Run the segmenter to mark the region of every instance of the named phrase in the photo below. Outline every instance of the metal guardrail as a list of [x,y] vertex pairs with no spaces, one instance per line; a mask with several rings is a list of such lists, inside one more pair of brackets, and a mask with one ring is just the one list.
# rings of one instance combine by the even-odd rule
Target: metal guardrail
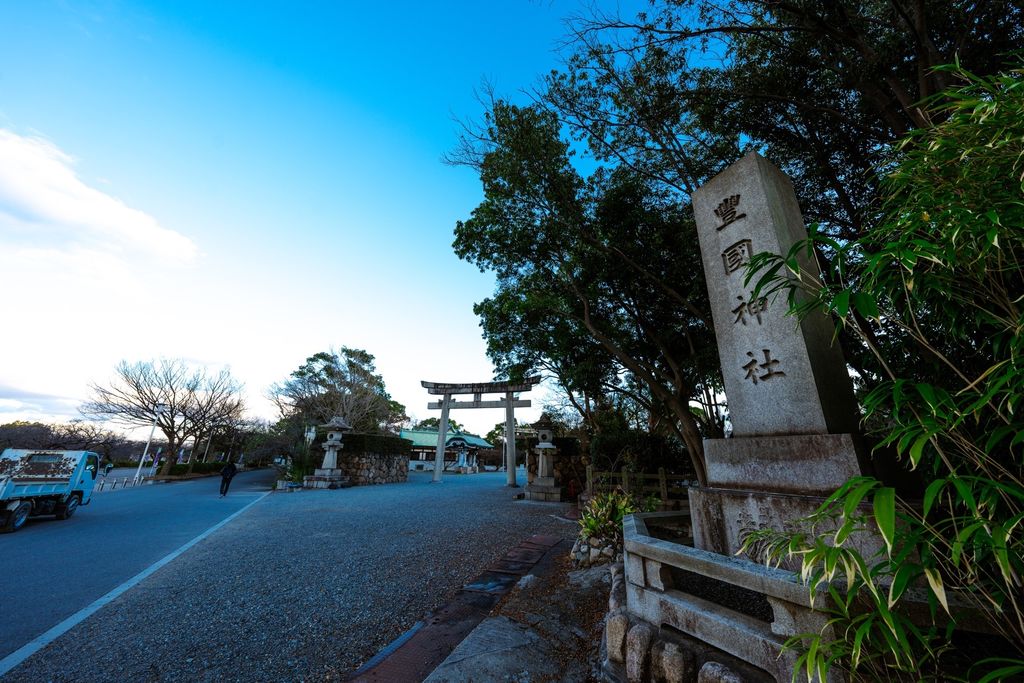
[[138,478],[132,477],[114,478],[110,479],[103,477],[94,488],[94,491],[99,492],[106,490],[111,491],[121,488],[127,488],[150,483],[146,477]]

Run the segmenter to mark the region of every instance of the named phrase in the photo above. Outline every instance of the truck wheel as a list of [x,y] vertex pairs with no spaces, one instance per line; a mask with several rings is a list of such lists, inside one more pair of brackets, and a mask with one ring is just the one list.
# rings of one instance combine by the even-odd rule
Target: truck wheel
[[11,533],[21,528],[25,523],[31,511],[31,503],[27,502],[22,502],[13,510],[8,512],[2,528],[3,532]]
[[78,507],[80,499],[76,496],[72,496],[66,503],[57,506],[56,511],[56,518],[60,520],[65,520],[71,517]]

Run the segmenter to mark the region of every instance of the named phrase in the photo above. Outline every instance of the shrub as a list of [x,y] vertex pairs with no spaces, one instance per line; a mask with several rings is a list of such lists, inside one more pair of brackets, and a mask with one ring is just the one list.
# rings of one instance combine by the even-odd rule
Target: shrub
[[[983,682],[1011,679],[1024,675],[1024,532],[1024,366],[1024,181],[1024,69],[986,79],[955,70],[966,84],[931,102],[930,116],[939,123],[908,137],[887,181],[884,219],[857,242],[844,245],[815,234],[784,257],[756,256],[751,269],[762,273],[754,296],[785,292],[796,316],[823,309],[859,338],[876,358],[879,377],[863,401],[866,427],[926,479],[921,501],[902,500],[892,488],[871,477],[854,478],[831,496],[810,521],[832,530],[805,536],[768,530],[749,535],[745,548],[766,547],[769,561],[799,557],[803,576],[813,586],[827,586],[832,596],[834,641],[807,633],[786,644],[800,651],[800,667],[823,678],[831,666],[880,679],[951,677],[946,664],[950,657],[975,662],[967,676]],[[990,639],[990,652],[957,651],[958,601],[978,610],[1003,637]],[[835,254],[825,279],[779,277],[778,272],[798,272],[797,253],[818,248]],[[885,543],[880,557],[864,558],[846,542],[859,530],[875,530]],[[926,588],[931,618],[912,621],[904,604],[913,587]],[[863,514],[861,503],[871,501],[874,515]],[[846,585],[844,594],[830,584]]]
[[351,433],[344,436],[342,453],[358,454],[369,453],[384,455],[401,455],[410,456],[412,442],[395,436],[374,434],[357,434]]
[[622,541],[622,522],[625,516],[636,512],[655,510],[659,502],[652,498],[641,500],[630,494],[617,490],[606,493],[599,493],[589,500],[583,510],[580,521],[581,530],[580,535],[581,539],[598,538],[613,540],[618,546]]

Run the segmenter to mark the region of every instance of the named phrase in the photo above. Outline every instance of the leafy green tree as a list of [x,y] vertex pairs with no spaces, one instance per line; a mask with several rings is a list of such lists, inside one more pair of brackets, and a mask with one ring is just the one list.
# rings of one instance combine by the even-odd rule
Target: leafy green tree
[[[683,203],[694,190],[749,149],[757,149],[792,177],[805,218],[840,243],[859,238],[880,219],[880,182],[899,157],[894,146],[909,131],[939,123],[946,114],[919,105],[951,83],[948,74],[934,67],[957,60],[978,75],[992,75],[1006,65],[1012,52],[1024,49],[1024,5],[1010,0],[965,3],[948,0],[839,0],[825,3],[812,0],[671,0],[651,3],[651,8],[634,19],[593,10],[572,20],[572,49],[564,69],[549,75],[534,96],[597,161],[610,167],[625,167],[674,193]],[[839,335],[846,357],[868,390],[884,375],[866,345],[843,328]],[[827,244],[818,244],[818,259],[827,264],[834,254]]]
[[488,442],[497,447],[503,442],[505,435],[505,422],[498,422],[483,438]]
[[355,432],[372,433],[386,433],[396,431],[399,425],[408,420],[404,406],[393,400],[386,390],[383,379],[376,371],[374,356],[362,350],[342,347],[340,349],[317,353],[310,357],[286,380],[271,386],[270,395],[277,405],[283,417],[309,422],[326,423],[335,415],[344,417]]
[[[417,422],[413,425],[412,429],[432,430],[437,431],[440,427],[440,419],[436,417],[431,417]],[[461,432],[465,429],[463,425],[454,420],[448,419],[449,429]]]
[[[926,479],[921,496],[903,499],[890,487],[870,476],[853,479],[829,499],[811,521],[833,525],[828,534],[806,536],[767,531],[752,535],[747,543],[767,542],[773,558],[796,556],[814,585],[845,578],[849,589],[844,596],[832,590],[836,641],[817,634],[793,641],[810,672],[835,667],[880,678],[952,676],[945,663],[960,657],[976,662],[969,680],[1011,680],[1024,675],[1024,533],[1024,420],[1017,408],[1024,399],[1024,216],[1024,67],[999,76],[983,78],[962,70],[943,69],[943,78],[962,78],[964,84],[929,101],[926,116],[939,123],[909,134],[885,186],[884,218],[861,239],[845,245],[819,234],[786,256],[759,255],[752,265],[763,293],[788,293],[791,310],[801,316],[814,309],[826,310],[871,349],[886,377],[864,400],[865,425]],[[836,253],[830,283],[773,277],[776,266],[794,267],[797,251],[823,242]],[[982,661],[979,651],[956,653],[958,639],[945,627],[971,618],[969,606],[1004,637],[986,654],[1003,659]],[[846,542],[859,529],[877,530],[886,543],[881,558],[864,558]],[[914,586],[926,586],[932,619],[922,627],[904,608]],[[877,339],[896,338],[902,344],[896,364]],[[858,512],[860,501],[872,500],[873,518]]]
[[1007,55],[1024,47],[1024,9],[1017,1],[995,0],[977,2],[897,0],[672,0],[657,2],[634,19],[594,10],[571,21],[574,49],[564,70],[550,75],[539,94],[601,160],[627,166],[687,194],[739,155],[741,145],[762,148],[793,178],[807,217],[832,227],[836,237],[858,238],[875,215],[874,201],[892,144],[912,130],[929,126],[945,114],[924,109],[919,103],[950,85],[948,74],[934,67],[956,60],[980,75],[997,73],[1007,62]]
[[[568,143],[561,139],[558,118],[537,106],[519,107],[497,100],[487,116],[486,141],[476,159],[486,195],[469,220],[457,223],[454,249],[460,257],[496,274],[498,283],[494,297],[476,305],[491,356],[510,375],[546,367],[566,369],[562,379],[571,391],[584,392],[625,372],[650,392],[652,408],[662,410],[673,430],[686,445],[699,477],[703,479],[702,427],[689,402],[703,398],[702,387],[720,385],[716,351],[712,341],[705,286],[695,240],[686,239],[684,227],[692,222],[680,205],[628,170],[600,171],[585,181],[571,165]],[[572,348],[594,360],[582,359],[576,372]],[[517,336],[509,340],[510,327]]]

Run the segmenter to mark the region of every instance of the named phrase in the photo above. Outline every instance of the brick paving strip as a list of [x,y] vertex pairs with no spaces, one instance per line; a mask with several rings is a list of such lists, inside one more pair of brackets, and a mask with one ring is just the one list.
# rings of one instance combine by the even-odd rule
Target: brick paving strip
[[449,603],[432,612],[353,673],[347,680],[359,683],[405,681],[420,681],[431,673],[451,652],[489,613],[502,597],[549,553],[555,552],[562,539],[556,536],[534,535],[522,542],[475,579],[463,586]]

